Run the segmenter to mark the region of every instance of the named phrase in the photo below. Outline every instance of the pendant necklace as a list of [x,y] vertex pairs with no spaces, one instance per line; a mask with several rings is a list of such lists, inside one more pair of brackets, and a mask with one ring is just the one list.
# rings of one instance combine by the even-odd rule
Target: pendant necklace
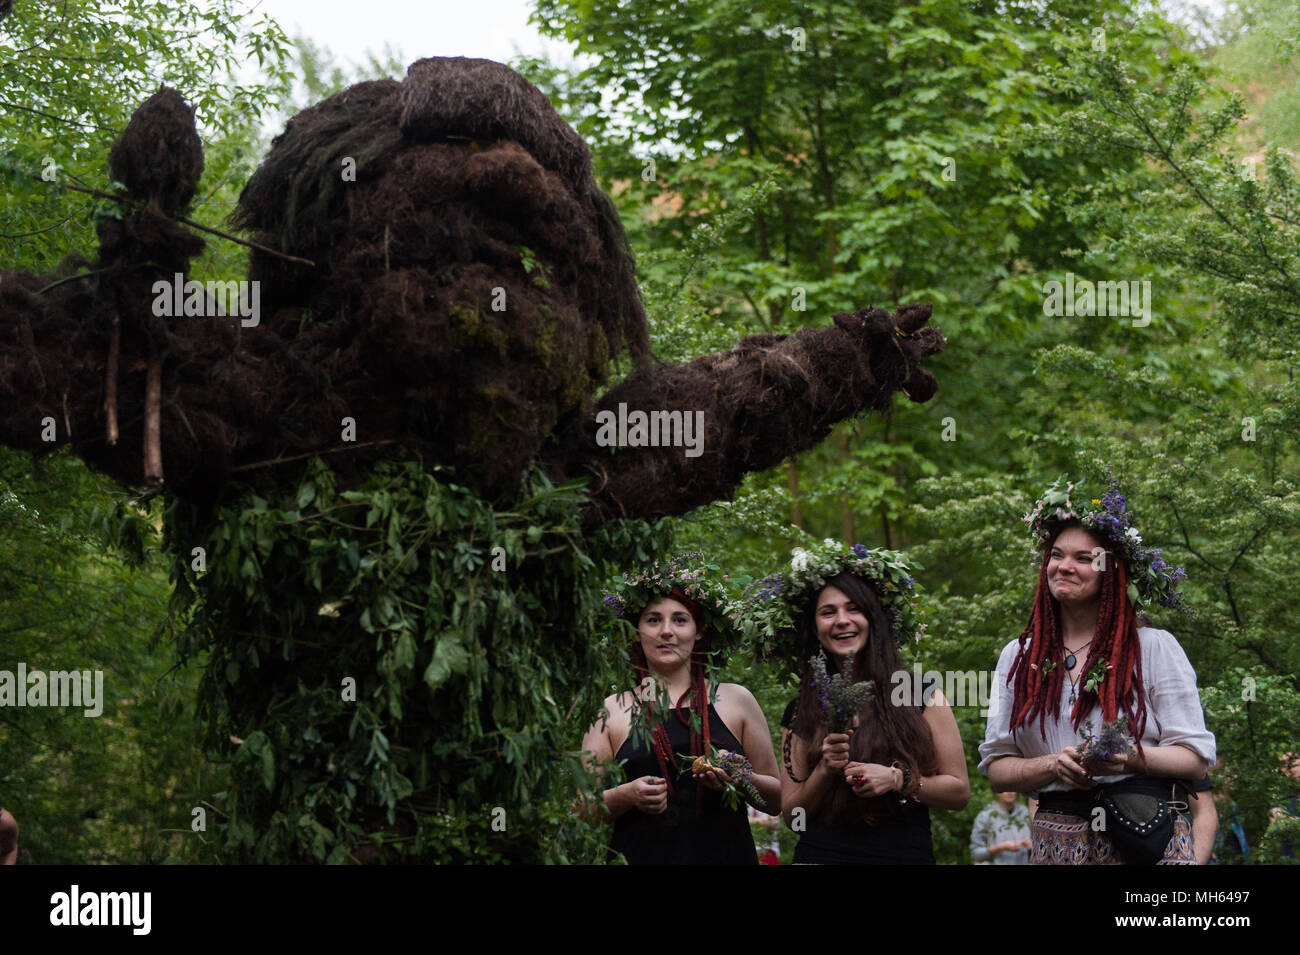
[[1070,681],[1071,685],[1071,692],[1069,700],[1069,704],[1072,708],[1076,700],[1077,688],[1077,684],[1072,675],[1072,671],[1077,663],[1077,658],[1076,653],[1088,647],[1094,641],[1090,640],[1073,652],[1066,651],[1067,655],[1065,657],[1064,664],[1066,668],[1066,674]]
[[1084,649],[1091,644],[1092,640],[1090,640],[1077,650],[1079,651],[1071,652],[1068,651],[1064,661],[1067,671],[1072,671],[1077,663],[1076,653]]

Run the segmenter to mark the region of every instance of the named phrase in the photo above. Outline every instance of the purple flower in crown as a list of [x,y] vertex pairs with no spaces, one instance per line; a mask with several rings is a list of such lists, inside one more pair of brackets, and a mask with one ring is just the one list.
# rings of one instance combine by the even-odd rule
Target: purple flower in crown
[[616,616],[622,618],[627,618],[628,614],[626,606],[623,603],[616,595],[607,592],[604,598],[604,605]]
[[851,572],[867,582],[875,591],[889,617],[895,637],[900,640],[920,637],[916,585],[912,570],[919,566],[898,552],[871,548],[861,543],[849,544],[829,538],[819,543],[793,549],[788,569],[771,575],[747,587],[741,598],[746,608],[745,628],[749,636],[770,652],[778,643],[794,641],[796,621],[805,612],[810,597],[838,573]]
[[1070,497],[1077,484],[1066,484],[1064,475],[1052,484],[1025,519],[1029,526],[1036,547],[1035,564],[1042,560],[1042,548],[1051,537],[1056,522],[1076,518],[1085,528],[1099,537],[1130,569],[1129,595],[1137,608],[1157,603],[1167,607],[1182,606],[1181,601],[1173,591],[1186,574],[1182,567],[1171,573],[1159,549],[1149,549],[1143,546],[1142,537],[1135,525],[1124,494],[1120,492],[1117,480],[1110,474],[1109,488],[1101,497],[1090,499],[1091,509],[1079,506]]
[[1127,511],[1125,495],[1119,492],[1112,482],[1111,489],[1104,493],[1102,499],[1102,506],[1105,513],[1112,516],[1126,528],[1132,519]]

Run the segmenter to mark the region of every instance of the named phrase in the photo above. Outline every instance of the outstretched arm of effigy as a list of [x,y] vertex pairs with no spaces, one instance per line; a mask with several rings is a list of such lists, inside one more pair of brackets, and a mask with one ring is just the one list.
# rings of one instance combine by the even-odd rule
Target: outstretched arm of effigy
[[751,335],[729,352],[701,357],[683,365],[650,365],[639,369],[600,399],[595,414],[553,459],[565,476],[592,475],[592,502],[588,519],[593,524],[620,517],[644,518],[679,514],[731,494],[747,472],[765,469],[822,441],[836,423],[861,412],[886,408],[897,390],[919,402],[928,400],[937,388],[933,375],[919,366],[922,358],[941,351],[947,342],[939,328],[927,327],[931,305],[908,305],[893,315],[877,307],[836,315],[833,326],[803,329],[791,335]]

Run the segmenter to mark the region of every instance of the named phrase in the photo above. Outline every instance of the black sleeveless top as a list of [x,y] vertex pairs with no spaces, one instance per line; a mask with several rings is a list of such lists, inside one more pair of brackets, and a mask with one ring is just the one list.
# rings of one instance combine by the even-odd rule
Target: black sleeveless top
[[[677,761],[680,774],[674,779],[667,810],[661,814],[648,814],[636,809],[630,809],[615,820],[612,849],[623,854],[630,865],[715,864],[757,864],[756,848],[748,822],[745,803],[729,810],[722,802],[722,793],[704,788],[698,816],[696,804],[698,786],[690,770],[690,762],[679,757]],[[616,761],[625,761],[625,777],[630,781],[646,775],[659,776],[662,770],[652,752],[633,747],[630,735],[616,754]],[[714,706],[708,707],[711,741],[717,748],[744,753],[741,744],[721,720]],[[690,729],[672,713],[664,723],[674,754],[690,753]],[[689,708],[683,707],[683,714],[689,716]]]
[[[805,819],[806,830],[801,834],[792,862],[796,864],[894,865],[898,864],[935,865],[928,807],[910,801],[904,806],[898,806],[897,796],[880,800],[886,811],[872,823],[857,819],[832,824],[821,814],[809,814]],[[787,706],[781,722],[783,729],[792,727],[797,698]]]

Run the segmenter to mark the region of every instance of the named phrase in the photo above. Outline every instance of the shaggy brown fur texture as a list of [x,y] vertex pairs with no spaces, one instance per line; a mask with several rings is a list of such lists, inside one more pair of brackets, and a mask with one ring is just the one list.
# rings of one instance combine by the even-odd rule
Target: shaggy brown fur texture
[[597,427],[594,413],[555,459],[559,469],[570,475],[592,474],[593,521],[630,514],[638,516],[674,515],[728,496],[747,472],[767,468],[824,440],[835,423],[864,410],[886,408],[899,389],[918,402],[928,400],[938,387],[932,375],[918,366],[921,358],[942,350],[946,342],[939,329],[925,326],[931,305],[904,306],[895,316],[879,308],[836,314],[834,327],[803,329],[791,335],[750,335],[728,354],[704,356],[684,365],[656,365],[640,368],[601,398],[597,410],[615,412],[622,403],[630,410],[704,411],[703,453],[691,459],[683,447],[648,447],[596,448]]
[[194,125],[193,110],[174,89],[162,88],[135,110],[126,129],[108,154],[111,177],[125,185],[132,195],[145,199],[156,208],[166,213],[175,213],[191,201],[204,167],[202,144]]
[[[144,484],[145,381],[150,367],[162,366],[161,454],[165,484],[174,495],[211,505],[233,477],[267,489],[293,480],[307,457],[322,453],[349,480],[360,480],[382,455],[414,454],[495,501],[515,496],[523,470],[540,462],[556,477],[592,476],[591,520],[679,513],[728,494],[745,472],[769,466],[820,441],[837,420],[888,404],[895,389],[924,402],[936,386],[918,362],[943,348],[943,334],[926,326],[928,305],[836,315],[834,327],[746,338],[735,350],[674,367],[653,362],[632,255],[612,203],[594,184],[587,146],[534,87],[504,65],[452,57],[417,61],[404,80],[361,83],[295,115],[245,188],[235,218],[260,244],[316,263],[308,266],[255,250],[247,278],[261,283],[261,322],[246,329],[237,317],[157,318],[151,312],[153,282],[183,271],[204,244],[171,217],[191,198],[203,165],[191,111],[173,91],[162,90],[139,108],[109,157],[113,173],[142,204],[101,225],[99,258],[51,277],[0,271],[0,443],[44,451],[42,420],[53,417],[60,442],[125,485]],[[631,357],[636,370],[601,400],[600,407],[705,411],[705,454],[689,459],[680,448],[598,448],[592,397],[620,353]],[[115,383],[119,441],[107,441],[106,376],[114,340],[121,342]],[[355,419],[356,441],[342,441],[343,418]]]
[[[314,271],[255,252],[250,276],[274,291],[270,309],[305,308],[315,321],[353,328],[357,350],[329,379],[370,378],[365,394],[398,393],[407,407],[383,409],[384,428],[375,429],[376,409],[366,408],[368,431],[427,445],[421,452],[455,468],[494,498],[514,492],[522,463],[536,460],[549,436],[585,414],[592,391],[607,377],[610,356],[626,350],[636,359],[648,354],[647,332],[632,257],[612,206],[593,182],[587,145],[553,110],[544,96],[516,73],[489,60],[423,59],[410,66],[406,80],[363,83],[295,116],[242,195],[236,222],[258,231],[258,241],[316,261]],[[342,175],[355,162],[355,183]]]

